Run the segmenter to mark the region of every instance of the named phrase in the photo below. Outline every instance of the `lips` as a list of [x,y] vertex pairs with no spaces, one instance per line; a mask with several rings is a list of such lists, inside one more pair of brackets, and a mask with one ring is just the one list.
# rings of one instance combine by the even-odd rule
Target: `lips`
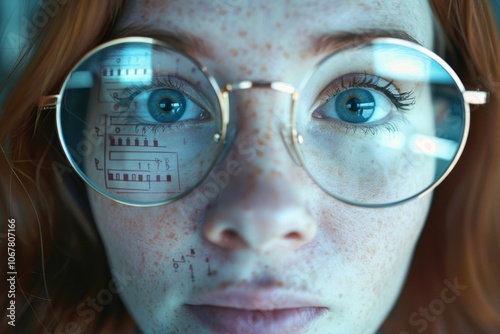
[[185,305],[186,309],[197,318],[201,325],[211,330],[215,333],[243,333],[247,334],[280,333],[300,333],[328,311],[327,307],[323,306],[320,301],[310,296],[277,289],[240,289],[236,290],[213,293],[205,295],[193,302]]

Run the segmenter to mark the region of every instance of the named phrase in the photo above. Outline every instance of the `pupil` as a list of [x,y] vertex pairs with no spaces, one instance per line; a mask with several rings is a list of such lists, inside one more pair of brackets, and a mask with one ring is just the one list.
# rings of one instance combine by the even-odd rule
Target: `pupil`
[[351,98],[346,104],[346,107],[351,111],[356,113],[360,111],[361,107],[361,102],[359,99],[355,98]]
[[180,104],[175,102],[168,98],[163,98],[159,103],[159,108],[166,112],[170,112],[174,111],[180,107]]

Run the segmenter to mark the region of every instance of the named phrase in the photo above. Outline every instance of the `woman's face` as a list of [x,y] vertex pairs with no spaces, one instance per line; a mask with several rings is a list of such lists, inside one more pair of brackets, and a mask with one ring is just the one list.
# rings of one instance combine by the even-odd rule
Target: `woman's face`
[[[414,246],[425,220],[430,201],[430,195],[401,205],[380,209],[354,207],[343,203],[323,192],[292,159],[284,146],[276,120],[282,119],[289,108],[289,95],[265,89],[253,89],[230,93],[239,132],[230,151],[214,172],[227,171],[224,178],[209,177],[198,189],[203,189],[209,182],[218,184],[218,194],[201,206],[196,198],[198,191],[167,205],[149,208],[135,208],[111,201],[93,191],[89,192],[90,201],[113,271],[132,277],[121,292],[122,298],[143,332],[207,333],[374,333],[390,310],[397,297],[408,267]],[[375,33],[385,35],[397,31],[406,33],[425,47],[432,48],[432,13],[426,0],[396,0],[381,2],[364,0],[296,1],[255,1],[233,0],[203,1],[130,1],[118,24],[121,28],[131,26],[178,35],[180,42],[188,41],[187,52],[207,67],[219,83],[247,80],[283,81],[298,85],[306,73],[323,57],[343,45],[335,36],[341,33]]]

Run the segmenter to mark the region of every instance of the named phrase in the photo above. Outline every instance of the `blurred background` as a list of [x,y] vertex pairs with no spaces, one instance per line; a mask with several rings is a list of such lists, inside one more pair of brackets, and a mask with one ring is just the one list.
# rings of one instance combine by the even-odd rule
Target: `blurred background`
[[[33,16],[30,14],[30,8],[34,8],[33,4],[37,2],[44,3],[44,0],[19,0],[15,1],[9,0],[0,0],[0,88],[1,86],[15,64],[20,54],[24,44],[27,42],[27,37],[26,29],[23,30],[22,23],[22,17],[26,21]],[[0,93],[0,102],[2,97]],[[48,0],[52,2],[56,0]]]

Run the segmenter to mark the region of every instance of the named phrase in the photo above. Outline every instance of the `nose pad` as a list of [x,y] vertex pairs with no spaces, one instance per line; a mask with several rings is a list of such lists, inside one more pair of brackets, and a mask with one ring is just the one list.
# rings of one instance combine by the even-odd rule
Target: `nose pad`
[[224,96],[225,101],[224,102],[226,106],[227,110],[227,116],[229,120],[226,129],[226,136],[224,142],[224,146],[222,151],[216,164],[218,164],[225,160],[231,150],[234,143],[236,139],[238,131],[237,132],[238,126],[237,128],[238,121],[237,114],[234,108],[230,108],[228,101],[229,97],[227,93],[225,93]]
[[[295,148],[294,135],[297,139],[296,140],[299,145],[301,144],[301,136],[296,133],[292,129],[290,125],[285,124],[281,123],[283,124],[277,125],[279,128],[280,135],[282,142],[291,158],[297,166],[302,167],[298,154]],[[237,124],[236,116],[233,116],[227,127],[225,140],[223,149],[218,159],[217,164],[218,164],[225,160],[231,150],[234,143],[237,137],[238,132],[236,124]]]
[[294,136],[298,138],[297,142],[300,146],[300,139],[301,137],[295,133],[295,132],[289,124],[288,126],[285,124],[281,124],[280,129],[280,135],[283,143],[288,153],[296,165],[302,167],[298,154],[295,148],[294,140]]

